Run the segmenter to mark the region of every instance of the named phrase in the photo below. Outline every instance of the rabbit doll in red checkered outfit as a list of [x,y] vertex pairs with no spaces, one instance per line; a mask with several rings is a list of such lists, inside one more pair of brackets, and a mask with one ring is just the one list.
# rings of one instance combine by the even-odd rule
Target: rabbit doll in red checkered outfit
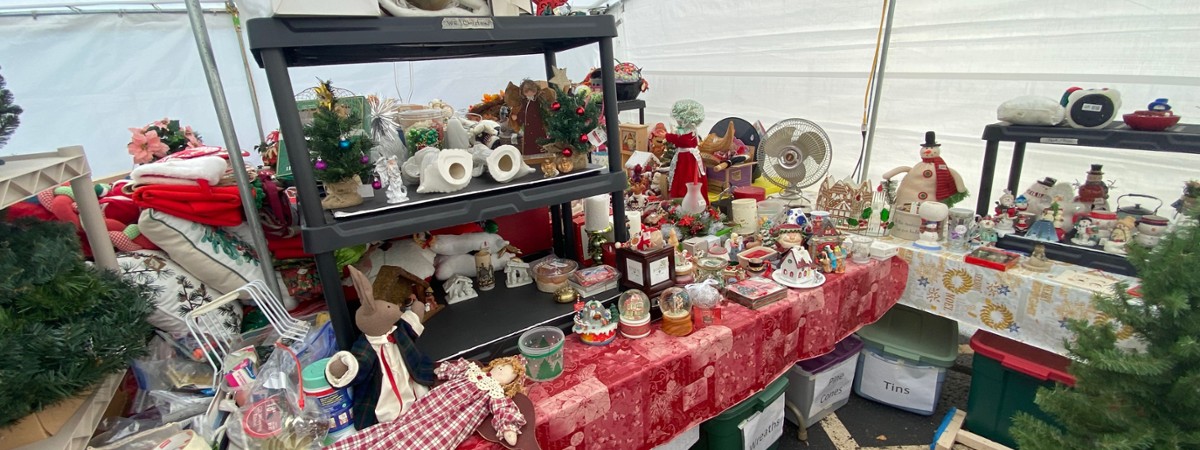
[[527,419],[512,398],[522,391],[525,373],[524,358],[517,356],[495,359],[482,368],[474,362],[463,359],[446,362],[436,369],[437,377],[443,382],[418,400],[395,420],[376,425],[338,442],[326,450],[373,450],[398,449],[453,450],[483,423],[490,413],[492,417],[491,424],[496,432],[509,447],[517,445],[518,436]]

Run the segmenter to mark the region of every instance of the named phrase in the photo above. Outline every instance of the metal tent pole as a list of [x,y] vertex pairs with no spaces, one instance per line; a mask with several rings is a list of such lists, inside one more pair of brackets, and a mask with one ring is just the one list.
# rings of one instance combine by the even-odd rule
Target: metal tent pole
[[218,71],[199,0],[185,0],[190,24],[204,70],[235,178],[237,183],[242,205],[253,242],[267,286],[279,299],[283,298],[276,278],[271,255],[268,249],[258,217],[258,211],[255,205],[255,196],[250,184],[225,95]]
[[871,107],[868,114],[868,131],[861,169],[858,179],[860,183],[867,179],[875,134],[878,113],[890,40],[894,8],[897,0],[889,0],[884,27],[879,61],[875,79],[872,86],[871,99]]
[[251,95],[251,102],[256,122],[260,142],[266,143],[266,133],[264,132],[260,106],[254,79],[243,37],[242,24],[240,16],[240,12],[235,3],[231,0],[226,0],[226,11],[231,14],[238,43],[241,57],[249,91]]

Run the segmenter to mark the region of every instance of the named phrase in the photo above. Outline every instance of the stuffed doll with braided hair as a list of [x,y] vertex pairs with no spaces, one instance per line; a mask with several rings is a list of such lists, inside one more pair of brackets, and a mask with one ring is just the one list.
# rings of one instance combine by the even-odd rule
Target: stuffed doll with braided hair
[[[326,449],[335,450],[397,449],[453,450],[479,427],[490,414],[492,427],[505,444],[510,447],[517,445],[519,435],[533,435],[530,431],[522,434],[522,429],[527,430],[527,419],[512,397],[522,393],[525,374],[524,359],[521,355],[496,359],[482,367],[469,360],[459,359],[444,363],[435,370],[441,384],[416,401],[394,421],[378,424],[340,441]],[[532,436],[526,436],[528,441],[536,442]]]

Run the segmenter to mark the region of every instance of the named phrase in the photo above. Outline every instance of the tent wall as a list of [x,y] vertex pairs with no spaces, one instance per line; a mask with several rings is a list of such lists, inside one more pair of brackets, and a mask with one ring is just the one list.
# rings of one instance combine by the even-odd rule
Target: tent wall
[[[224,145],[186,14],[98,14],[75,16],[0,17],[0,29],[6,30],[4,39],[0,39],[0,71],[24,111],[19,129],[0,154],[28,153],[71,144],[83,144],[94,172],[102,175],[133,168],[126,149],[130,134],[128,130],[167,116],[177,119],[199,131],[207,143]],[[296,93],[315,85],[318,78],[332,80],[335,86],[363,95],[374,94],[425,103],[437,97],[460,109],[478,102],[484,92],[500,92],[508,81],[545,78],[543,58],[532,56],[407,63],[299,68],[290,71]],[[252,151],[258,139],[249,92],[232,22],[228,14],[206,14],[209,32],[242,150]],[[593,46],[559,54],[558,63],[568,69],[568,75],[578,80],[599,63],[597,48]],[[266,130],[276,129],[278,123],[263,71],[251,62]],[[269,0],[239,1],[243,20],[268,15]]]
[[[1067,86],[1110,87],[1122,91],[1126,112],[1144,107],[1154,97],[1168,97],[1185,122],[1200,122],[1200,1],[1158,0],[1152,2],[999,0],[990,2],[898,1],[870,177],[874,179],[891,167],[913,164],[924,130],[938,131],[945,159],[977,190],[983,144],[979,139],[983,126],[995,121],[995,107],[1006,99],[1029,93],[1057,98]],[[821,124],[832,137],[835,154],[832,176],[849,176],[860,148],[863,99],[883,0],[824,2],[809,0],[777,0],[756,2],[627,0],[617,7],[619,24],[618,58],[642,65],[649,82],[647,121],[666,121],[670,104],[681,98],[693,98],[705,104],[709,118],[702,130],[720,118],[734,115],[770,124],[787,117],[804,117]],[[168,115],[190,124],[214,144],[223,144],[185,16],[176,14],[1,17],[0,66],[25,113],[19,130],[2,153],[25,153],[68,144],[84,144],[97,174],[129,169],[127,129]],[[418,103],[439,97],[460,108],[476,101],[482,93],[499,91],[507,81],[544,77],[538,56],[493,59],[307,68],[291,71],[297,92],[324,78],[356,93],[398,96]],[[1200,178],[1200,156],[1030,145],[1022,186],[1041,176],[1081,180],[1089,162],[1104,163],[1119,192],[1142,192],[1170,199],[1178,196],[1183,179]],[[208,26],[243,148],[252,148],[257,138],[237,44],[229,15],[209,14]],[[591,48],[559,56],[576,80],[599,61]],[[261,71],[254,67],[266,129],[275,128],[275,116]],[[266,14],[268,0],[239,1],[244,20]],[[999,167],[1007,167],[1007,151],[1002,151]],[[996,184],[1003,185],[1004,169]]]
[[[1144,108],[1155,97],[1168,97],[1185,122],[1200,123],[1200,2],[1186,0],[1142,2],[1108,0],[1047,2],[1033,0],[973,1],[899,0],[896,8],[891,46],[869,176],[875,181],[888,169],[917,162],[924,131],[937,130],[945,159],[966,178],[969,190],[978,190],[983,149],[982,127],[996,121],[996,106],[1019,95],[1042,95],[1056,99],[1070,86],[1117,88],[1123,95],[1122,113]],[[707,108],[706,132],[716,120],[733,115],[770,125],[783,118],[800,117],[818,122],[832,138],[835,155],[830,174],[841,178],[850,175],[863,140],[860,130],[864,96],[884,0],[827,2],[782,0],[751,2],[626,0],[621,18],[621,46],[617,54],[642,66],[649,82],[647,122],[667,121],[671,102],[681,98],[695,98]],[[1141,192],[1172,200],[1180,195],[1183,180],[1200,178],[1200,156],[1041,145],[1029,145],[1021,188],[1043,176],[1081,182],[1089,163],[1104,163],[1110,179],[1117,180],[1116,193]],[[1005,185],[1011,145],[1002,147],[995,187]],[[973,209],[974,199],[962,204]]]

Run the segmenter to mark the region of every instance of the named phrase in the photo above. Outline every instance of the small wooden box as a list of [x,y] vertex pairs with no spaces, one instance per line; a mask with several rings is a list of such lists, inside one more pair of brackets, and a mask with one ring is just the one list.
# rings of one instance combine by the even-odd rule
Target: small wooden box
[[620,141],[622,160],[622,167],[634,151],[647,151],[649,147],[649,141],[648,126],[643,124],[628,124],[622,123],[620,126]]
[[659,249],[644,252],[629,248],[622,248],[617,251],[617,270],[621,273],[620,286],[629,289],[639,289],[652,298],[665,289],[674,285],[674,281],[676,277],[674,255],[674,251],[671,247],[667,246]]
[[706,167],[708,182],[708,191],[716,193],[722,192],[728,188],[736,187],[749,186],[753,184],[753,166],[757,163],[753,162],[747,162],[729,167],[722,171],[718,172],[713,170],[712,167]]

